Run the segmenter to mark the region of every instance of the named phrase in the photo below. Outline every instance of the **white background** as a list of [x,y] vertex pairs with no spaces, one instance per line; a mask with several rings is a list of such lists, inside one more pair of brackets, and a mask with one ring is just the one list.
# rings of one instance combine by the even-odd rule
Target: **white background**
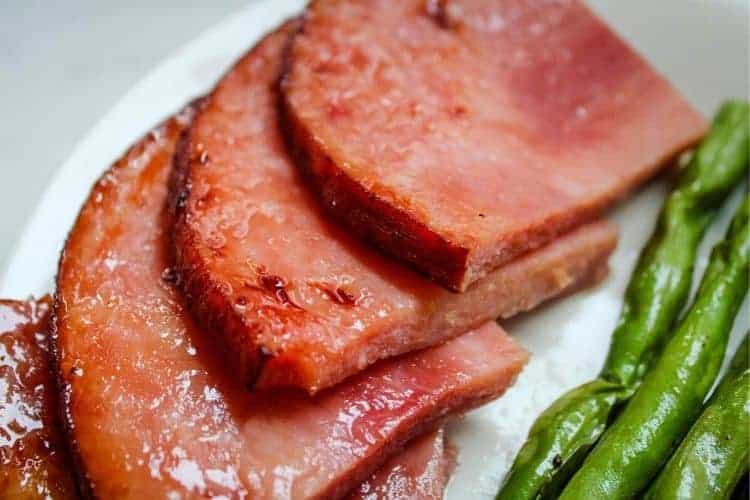
[[125,2],[86,0],[0,0],[0,183],[0,270],[11,252],[14,241],[31,214],[52,174],[66,159],[75,145],[122,96],[153,67],[178,48],[252,0],[132,0]]

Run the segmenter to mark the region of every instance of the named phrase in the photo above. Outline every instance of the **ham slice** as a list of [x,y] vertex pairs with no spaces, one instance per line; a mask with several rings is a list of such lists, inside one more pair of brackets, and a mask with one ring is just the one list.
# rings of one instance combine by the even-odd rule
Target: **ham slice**
[[413,437],[437,428],[445,419],[499,396],[512,382],[528,356],[493,322],[441,346],[383,362],[312,398],[302,391],[249,392],[227,368],[209,336],[195,328],[175,286],[169,248],[170,216],[163,208],[167,198],[167,178],[176,141],[192,117],[192,108],[158,128],[133,147],[93,188],[65,245],[58,275],[54,345],[67,424],[88,492],[99,498],[315,498],[341,498],[374,472]]
[[597,215],[645,180],[705,132],[706,122],[681,95],[579,0],[403,0],[315,0],[308,8],[303,26],[289,50],[283,90],[285,112],[301,162],[326,210],[351,233],[404,261],[449,289],[462,290],[512,259],[546,243]]
[[442,429],[413,440],[402,453],[394,457],[369,479],[365,481],[348,496],[348,500],[442,500],[445,488],[454,464],[451,450],[447,450]]
[[263,388],[286,386],[300,387],[311,393],[332,385],[382,359],[439,343],[498,317],[508,317],[588,283],[605,273],[607,260],[616,243],[616,228],[602,221],[584,226],[488,275],[463,295],[451,293],[365,247],[327,219],[288,156],[277,124],[275,82],[280,69],[280,54],[292,28],[289,24],[260,43],[224,77],[197,114],[179,149],[172,195],[177,214],[174,236],[178,275],[192,311],[207,331],[217,332],[241,381]]
[[[50,367],[47,342],[48,319],[51,309],[49,296],[37,301],[24,302],[0,299],[0,384],[3,388],[3,399],[0,403],[0,498],[64,500],[77,498],[73,471],[58,418],[58,409],[55,384]],[[439,430],[413,439],[402,452],[390,460],[357,488],[350,498],[366,500],[387,499],[441,499],[450,471],[450,452],[445,450],[443,431]]]
[[0,300],[0,498],[13,499],[41,499],[60,500],[77,498],[76,486],[69,465],[67,449],[59,424],[55,382],[49,362],[47,340],[48,324],[51,302],[48,296],[38,301],[23,301]]

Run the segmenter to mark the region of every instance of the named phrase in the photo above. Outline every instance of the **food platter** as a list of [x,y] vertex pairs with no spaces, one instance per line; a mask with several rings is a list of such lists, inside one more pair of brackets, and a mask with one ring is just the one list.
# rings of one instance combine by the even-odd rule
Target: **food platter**
[[[448,491],[447,498],[491,498],[534,418],[560,393],[592,377],[601,366],[621,303],[622,293],[640,248],[651,231],[667,182],[657,181],[618,208],[612,215],[621,228],[620,243],[611,260],[611,275],[597,287],[553,303],[529,315],[503,324],[534,356],[515,386],[500,400],[475,412],[450,428],[450,438],[459,450],[459,464]],[[20,239],[0,282],[0,293],[11,298],[51,292],[58,256],[67,232],[93,181],[133,140],[191,98],[208,90],[235,58],[280,21],[300,10],[305,3],[297,0],[268,0],[254,3],[224,21],[168,59],[131,90],[76,148],[72,156],[59,170]],[[747,90],[747,13],[740,2],[662,1],[615,2],[599,0],[590,4],[656,66],[704,113],[709,116],[724,98],[744,95]],[[703,270],[710,245],[720,237],[739,198],[735,196],[703,244],[696,272]],[[734,348],[748,325],[747,304],[734,330],[730,349]]]

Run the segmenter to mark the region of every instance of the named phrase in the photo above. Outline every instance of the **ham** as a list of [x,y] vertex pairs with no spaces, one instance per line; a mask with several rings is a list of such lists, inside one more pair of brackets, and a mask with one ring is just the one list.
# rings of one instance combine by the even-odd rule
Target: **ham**
[[40,499],[61,500],[78,498],[74,478],[69,465],[68,454],[64,438],[59,425],[55,382],[48,357],[47,337],[51,300],[47,297],[36,301],[22,301],[0,300],[0,498],[15,499]]
[[178,138],[192,118],[194,108],[190,108],[153,131],[133,147],[96,183],[67,240],[58,272],[54,344],[66,421],[87,492],[99,498],[200,498],[209,497],[269,499],[304,498],[341,498],[363,481],[415,436],[437,429],[445,419],[499,396],[513,381],[528,356],[493,322],[439,346],[383,362],[312,398],[302,391],[249,392],[226,365],[210,336],[196,328],[176,287],[170,254],[171,215],[164,209],[171,158]]
[[[54,379],[50,364],[47,342],[48,322],[51,303],[49,296],[37,301],[0,300],[0,384],[3,388],[3,399],[0,404],[0,498],[61,500],[78,498],[74,481],[74,469],[69,459],[62,429],[58,420],[58,407]],[[349,498],[365,500],[388,499],[441,499],[450,471],[450,452],[445,450],[443,431],[439,430],[413,439],[401,453],[391,459],[358,487]]]
[[414,439],[404,452],[394,457],[369,479],[360,484],[347,498],[351,500],[442,500],[445,487],[453,468],[453,457],[450,449],[447,449],[442,429]]
[[616,228],[607,222],[596,222],[577,229],[536,252],[524,256],[495,271],[462,295],[451,293],[361,244],[327,218],[289,157],[278,125],[275,86],[283,47],[293,27],[288,24],[252,49],[223,79],[201,107],[180,146],[172,186],[172,202],[177,214],[174,235],[178,279],[196,318],[207,331],[216,332],[239,379],[260,388],[294,386],[312,393],[333,385],[382,359],[440,343],[498,317],[507,317],[532,308],[546,300],[589,283],[606,273],[607,258],[616,245]]
[[283,87],[284,112],[300,163],[327,212],[351,233],[406,263],[449,289],[461,291],[517,257],[600,215],[603,210],[638,186],[704,133],[707,123],[665,79],[579,0],[403,0],[314,0],[308,8],[303,26],[288,52]]

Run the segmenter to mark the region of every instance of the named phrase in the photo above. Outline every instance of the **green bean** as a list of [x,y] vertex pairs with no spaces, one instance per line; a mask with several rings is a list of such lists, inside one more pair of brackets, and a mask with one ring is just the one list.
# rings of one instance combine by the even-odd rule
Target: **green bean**
[[688,298],[698,245],[720,206],[747,172],[750,149],[750,132],[748,126],[750,107],[746,102],[735,101],[724,104],[715,118],[710,131],[681,175],[677,184],[665,202],[654,232],[640,257],[628,287],[620,320],[615,330],[609,355],[599,378],[562,396],[536,420],[496,499],[522,500],[556,495],[604,431],[616,410],[629,399],[651,365],[667,334]]
[[668,459],[700,413],[704,399],[711,388],[722,363],[732,325],[748,289],[750,250],[750,225],[748,221],[750,198],[746,197],[732,221],[726,239],[714,248],[695,301],[675,330],[655,365],[648,373],[629,403],[602,437],[562,492],[561,500],[580,499],[621,499],[632,498],[644,489]]
[[701,145],[679,181],[673,195],[668,198],[654,236],[645,249],[627,290],[621,319],[614,333],[612,343],[602,377],[632,387],[635,381],[640,380],[652,364],[677,316],[684,306],[689,294],[697,246],[721,204],[746,174],[750,152],[750,104],[743,101],[732,101],[722,107],[713,123],[711,132]]
[[665,500],[685,498],[694,499],[730,499],[738,483],[747,472],[750,444],[750,371],[748,367],[748,337],[746,336],[725,376],[703,412],[677,450],[646,494],[646,500]]

